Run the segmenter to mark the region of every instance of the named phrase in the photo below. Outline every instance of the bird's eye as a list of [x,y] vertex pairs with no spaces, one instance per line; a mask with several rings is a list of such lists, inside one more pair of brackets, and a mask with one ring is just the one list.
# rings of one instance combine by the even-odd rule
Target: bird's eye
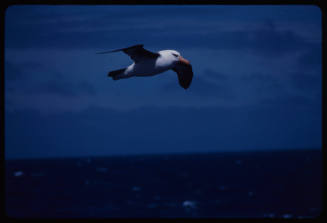
[[178,57],[178,54],[172,53],[175,57]]

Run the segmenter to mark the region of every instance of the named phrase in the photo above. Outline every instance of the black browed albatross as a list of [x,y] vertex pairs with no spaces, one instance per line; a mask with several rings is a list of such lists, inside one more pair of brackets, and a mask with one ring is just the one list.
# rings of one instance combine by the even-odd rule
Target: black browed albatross
[[128,55],[135,62],[126,68],[121,69],[112,71],[108,73],[108,76],[115,80],[137,76],[152,76],[166,71],[170,69],[176,72],[178,77],[179,83],[185,90],[190,86],[193,76],[192,66],[189,61],[183,58],[180,53],[175,50],[165,50],[159,51],[155,53],[147,50],[143,48],[143,44],[139,44],[130,47],[97,53],[100,54],[111,53],[115,52],[122,51]]

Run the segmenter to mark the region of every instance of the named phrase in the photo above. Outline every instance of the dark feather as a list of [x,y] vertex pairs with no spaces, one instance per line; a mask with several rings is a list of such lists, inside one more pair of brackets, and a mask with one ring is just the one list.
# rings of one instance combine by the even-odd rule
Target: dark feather
[[126,68],[122,68],[124,69],[115,70],[108,73],[109,78],[110,77],[113,77],[118,75],[122,73],[126,70]]
[[180,86],[181,86],[185,89],[189,88],[190,85],[192,81],[193,75],[192,67],[191,65],[181,64],[183,63],[179,63],[171,70],[174,70],[177,74]]
[[158,53],[154,53],[143,48],[143,44],[140,44],[129,47],[120,49],[118,49],[110,51],[100,52],[97,54],[102,54],[115,52],[122,51],[128,55],[129,55],[132,60],[136,63],[146,59],[154,59],[160,56]]

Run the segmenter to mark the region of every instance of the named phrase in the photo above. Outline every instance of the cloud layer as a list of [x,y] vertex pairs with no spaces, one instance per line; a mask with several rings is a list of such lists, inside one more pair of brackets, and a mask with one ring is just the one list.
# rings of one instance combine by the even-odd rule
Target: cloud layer
[[[89,154],[144,153],[163,152],[189,152],[203,149],[220,151],[231,150],[306,147],[321,147],[321,91],[322,65],[321,44],[322,38],[320,9],[312,6],[216,6],[110,6],[106,7],[88,6],[13,6],[7,9],[5,23],[5,76],[6,152],[9,157],[46,156],[50,150],[49,156],[63,156]],[[107,72],[128,66],[132,61],[121,52],[113,54],[101,55],[95,53],[99,51],[120,48],[142,42],[148,50],[176,49],[192,63],[194,78],[190,88],[186,91],[179,86],[176,73],[169,71],[157,76],[114,81],[107,77]],[[136,145],[132,149],[127,145]]]

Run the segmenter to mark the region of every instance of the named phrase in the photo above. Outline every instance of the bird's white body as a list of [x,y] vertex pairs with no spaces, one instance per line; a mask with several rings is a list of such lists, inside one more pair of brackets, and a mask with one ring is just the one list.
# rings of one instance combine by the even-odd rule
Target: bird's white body
[[172,70],[177,73],[179,83],[185,90],[190,86],[193,76],[192,66],[191,66],[190,62],[181,56],[180,53],[174,50],[164,50],[154,53],[150,51],[144,49],[142,44],[129,47],[110,51],[98,53],[101,54],[122,51],[128,55],[135,62],[126,68],[121,69],[112,71],[107,74],[114,80],[116,80],[138,76],[151,76],[159,74],[171,69]]
[[157,53],[161,55],[157,58],[144,60],[138,63],[134,63],[127,67],[127,68],[121,76],[121,78],[135,76],[152,76],[166,71],[174,67],[175,63],[179,61],[178,58],[174,57],[171,52],[173,52],[178,55],[180,55],[177,51],[173,50],[162,50]]

